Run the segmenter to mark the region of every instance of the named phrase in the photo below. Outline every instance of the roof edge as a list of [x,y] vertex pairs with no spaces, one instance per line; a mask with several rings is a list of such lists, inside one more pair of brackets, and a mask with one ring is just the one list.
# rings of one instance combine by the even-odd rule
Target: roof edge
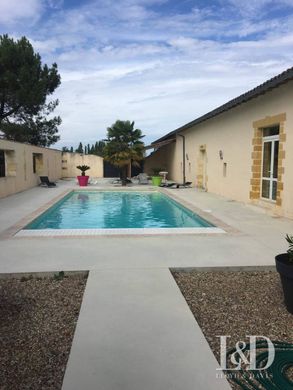
[[274,77],[268,80],[256,87],[244,93],[222,105],[209,112],[186,124],[170,132],[153,142],[152,144],[156,144],[170,137],[175,135],[180,132],[198,124],[210,119],[227,111],[237,106],[247,102],[276,88],[288,82],[293,80],[293,66],[285,71]]

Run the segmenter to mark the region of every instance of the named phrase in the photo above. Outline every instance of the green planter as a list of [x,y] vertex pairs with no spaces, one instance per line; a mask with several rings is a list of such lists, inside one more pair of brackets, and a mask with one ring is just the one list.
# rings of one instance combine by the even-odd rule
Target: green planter
[[155,186],[160,186],[162,182],[162,177],[160,176],[152,176],[152,184]]

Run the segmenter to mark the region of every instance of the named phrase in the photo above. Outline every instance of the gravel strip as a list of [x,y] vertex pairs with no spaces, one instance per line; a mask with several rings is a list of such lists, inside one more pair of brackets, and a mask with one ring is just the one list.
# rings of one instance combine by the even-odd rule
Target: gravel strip
[[[245,335],[263,335],[272,339],[293,343],[293,315],[288,313],[283,302],[283,296],[279,276],[275,271],[242,272],[220,272],[216,271],[208,272],[173,272],[174,277],[192,312],[203,332],[219,363],[220,348],[218,335],[231,335],[227,342],[228,347],[234,347],[236,342],[240,340],[248,341]],[[231,383],[232,388],[239,389],[239,387]]]
[[82,276],[73,275],[64,277],[59,280],[51,276],[47,278],[35,278],[31,277],[19,279],[15,278],[0,279],[0,346],[1,350],[0,359],[0,390],[21,390],[26,389],[35,390],[52,389],[56,390],[61,389],[64,374],[78,317],[83,294],[86,282],[86,275]]

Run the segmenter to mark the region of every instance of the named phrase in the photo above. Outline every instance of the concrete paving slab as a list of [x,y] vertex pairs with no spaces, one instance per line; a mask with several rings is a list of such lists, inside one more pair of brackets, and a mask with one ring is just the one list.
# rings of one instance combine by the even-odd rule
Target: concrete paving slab
[[127,270],[107,270],[90,272],[79,319],[63,384],[62,390],[139,390],[186,390],[231,389],[226,380],[216,378],[218,364],[173,278],[167,269],[147,270],[129,269]]
[[273,249],[247,237],[238,237],[227,235],[216,235],[212,237],[202,236],[186,236],[114,237],[70,238],[25,238],[0,241],[0,272],[15,272],[68,270],[77,270],[141,268],[183,267],[230,266],[241,266],[270,265],[274,264],[274,257],[281,249]]
[[[167,268],[274,265],[274,255],[286,250],[285,234],[293,231],[293,221],[285,218],[275,218],[249,206],[211,194],[189,189],[177,190],[169,190],[179,198],[203,210],[210,210],[211,214],[233,228],[225,234],[208,235],[97,237],[36,237],[18,238],[0,237],[0,273],[91,270],[64,384],[64,390],[97,389],[153,390],[224,389],[229,388],[225,381],[221,382],[216,377],[215,369],[217,364],[199,328]],[[61,181],[55,189],[35,188],[0,200],[0,234],[23,218],[68,189],[79,189],[74,181]],[[94,188],[103,190],[109,181],[103,181]],[[97,377],[102,379],[97,383]]]

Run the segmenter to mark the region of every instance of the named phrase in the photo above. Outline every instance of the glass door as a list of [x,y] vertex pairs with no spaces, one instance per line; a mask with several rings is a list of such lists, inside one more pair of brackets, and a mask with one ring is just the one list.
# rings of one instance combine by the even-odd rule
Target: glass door
[[262,173],[262,197],[269,200],[276,201],[277,189],[278,165],[279,138],[278,134],[277,136],[263,137],[263,150]]

